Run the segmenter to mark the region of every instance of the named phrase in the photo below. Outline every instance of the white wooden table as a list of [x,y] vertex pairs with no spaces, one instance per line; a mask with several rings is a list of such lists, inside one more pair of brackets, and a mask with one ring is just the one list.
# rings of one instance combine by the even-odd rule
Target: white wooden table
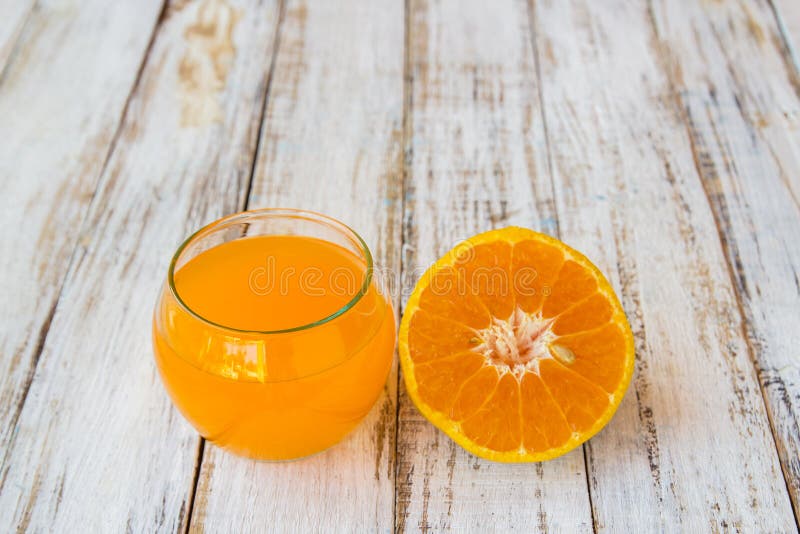
[[[795,532],[800,506],[800,5],[797,0],[406,0],[173,0],[0,0],[0,532],[309,531]],[[541,465],[498,465],[471,457],[428,423],[413,409],[396,367],[369,418],[342,444],[309,460],[280,464],[256,463],[229,455],[200,439],[171,405],[159,380],[150,349],[150,313],[173,250],[192,229],[228,213],[267,205],[314,209],[344,220],[364,234],[381,265],[402,274],[408,291],[417,272],[466,235],[513,223],[550,233],[585,252],[606,272],[620,294],[636,335],[636,375],[617,415],[600,435],[562,458]],[[396,293],[398,311],[407,294]]]

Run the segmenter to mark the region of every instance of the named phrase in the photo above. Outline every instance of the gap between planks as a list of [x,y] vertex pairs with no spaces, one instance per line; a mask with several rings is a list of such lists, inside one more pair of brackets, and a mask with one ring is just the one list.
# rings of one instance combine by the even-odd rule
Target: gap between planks
[[257,132],[256,145],[253,154],[249,177],[242,201],[242,209],[247,210],[249,206],[251,194],[259,152],[261,148],[262,136],[273,78],[281,40],[280,38],[284,20],[287,0],[278,0],[278,19],[276,24],[272,55],[270,61],[270,66],[267,75],[265,94],[262,103],[259,125]]
[[[402,292],[404,281],[401,276],[406,267],[405,254],[405,248],[407,236],[407,218],[405,201],[407,178],[410,168],[410,161],[413,156],[413,148],[411,141],[413,130],[412,116],[413,102],[413,75],[411,71],[410,42],[410,20],[411,0],[404,0],[403,21],[404,26],[403,55],[403,74],[402,78],[403,88],[402,133],[401,144],[403,155],[401,168],[400,201],[399,213],[401,214],[400,249],[398,271],[401,275],[400,282],[400,294],[398,298],[398,319],[401,320],[405,305]],[[393,530],[398,533],[402,531],[398,516],[398,497],[400,485],[399,480],[400,471],[398,457],[401,402],[400,399],[403,377],[402,369],[398,360],[396,382],[395,423],[394,432],[395,439],[394,448],[394,488],[392,514]]]
[[790,29],[787,25],[779,5],[776,0],[768,0],[773,15],[780,34],[781,48],[783,59],[787,66],[787,72],[791,73],[791,80],[798,95],[800,98],[800,54],[794,47],[795,39],[800,39],[800,35],[791,35]]

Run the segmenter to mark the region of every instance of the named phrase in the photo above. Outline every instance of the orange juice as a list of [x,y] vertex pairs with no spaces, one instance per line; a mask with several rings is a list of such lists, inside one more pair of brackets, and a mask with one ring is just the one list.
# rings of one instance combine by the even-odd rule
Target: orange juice
[[156,361],[167,390],[182,414],[205,438],[236,453],[260,459],[287,459],[305,456],[324,449],[339,441],[366,415],[383,388],[391,364],[395,338],[395,323],[391,306],[372,276],[370,256],[319,237],[296,235],[259,235],[230,240],[201,251],[174,271],[156,306],[153,330]]

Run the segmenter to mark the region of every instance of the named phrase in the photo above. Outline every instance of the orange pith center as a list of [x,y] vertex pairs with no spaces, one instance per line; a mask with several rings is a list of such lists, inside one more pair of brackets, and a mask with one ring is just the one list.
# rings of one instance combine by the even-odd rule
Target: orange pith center
[[545,319],[541,317],[541,313],[530,314],[517,307],[509,319],[503,320],[494,317],[490,326],[480,331],[480,338],[485,342],[472,349],[485,357],[487,364],[494,366],[500,374],[511,373],[519,381],[525,372],[532,372],[538,374],[538,364],[541,359],[552,357],[548,349],[549,344],[557,337],[551,330],[553,319]]

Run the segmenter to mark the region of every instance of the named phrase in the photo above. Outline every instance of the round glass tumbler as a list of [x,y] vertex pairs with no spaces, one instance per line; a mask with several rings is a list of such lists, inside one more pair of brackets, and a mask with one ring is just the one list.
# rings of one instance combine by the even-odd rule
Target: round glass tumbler
[[153,337],[155,357],[163,382],[175,405],[204,438],[234,453],[257,459],[280,460],[304,457],[327,448],[341,440],[366,415],[381,392],[391,366],[395,342],[395,322],[391,303],[373,275],[372,257],[364,241],[347,226],[329,217],[301,210],[267,209],[235,214],[208,225],[189,237],[176,251],[154,312]]

